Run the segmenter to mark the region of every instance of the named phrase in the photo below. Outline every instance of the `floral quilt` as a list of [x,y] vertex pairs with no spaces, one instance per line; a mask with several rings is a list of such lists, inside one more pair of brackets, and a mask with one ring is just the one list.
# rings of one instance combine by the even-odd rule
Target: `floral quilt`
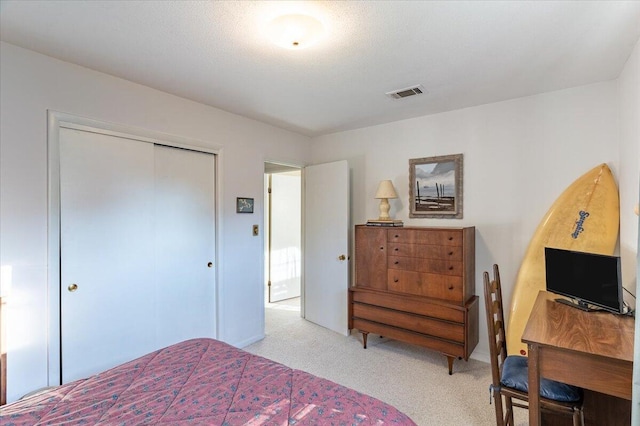
[[249,353],[213,339],[193,339],[159,350],[86,379],[75,381],[13,403],[0,408],[0,424],[7,425],[172,425],[415,425],[408,417],[393,407],[376,399],[332,382]]

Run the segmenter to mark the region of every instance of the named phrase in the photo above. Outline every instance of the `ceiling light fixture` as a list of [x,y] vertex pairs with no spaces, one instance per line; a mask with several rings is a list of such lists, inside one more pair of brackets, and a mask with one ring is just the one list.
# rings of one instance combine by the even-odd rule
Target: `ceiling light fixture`
[[281,47],[291,49],[302,49],[311,46],[320,39],[324,32],[324,28],[320,21],[308,15],[294,14],[280,16],[274,19],[268,24],[267,29],[268,35],[272,42]]

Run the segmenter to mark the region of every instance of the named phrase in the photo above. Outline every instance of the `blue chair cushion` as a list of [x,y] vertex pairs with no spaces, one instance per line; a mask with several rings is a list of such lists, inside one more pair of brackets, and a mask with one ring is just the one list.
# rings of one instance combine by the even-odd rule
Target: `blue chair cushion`
[[[502,385],[508,387],[524,392],[528,392],[528,357],[514,356],[506,357],[503,367],[501,381]],[[581,400],[581,389],[576,387],[551,380],[540,378],[540,396],[544,398],[561,402],[575,402]]]

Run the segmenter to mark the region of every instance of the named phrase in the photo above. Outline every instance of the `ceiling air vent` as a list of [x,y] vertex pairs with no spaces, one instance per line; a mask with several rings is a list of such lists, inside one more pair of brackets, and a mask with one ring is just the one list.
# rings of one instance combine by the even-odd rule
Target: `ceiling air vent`
[[394,99],[400,99],[412,96],[421,94],[426,92],[422,85],[419,85],[411,87],[397,90],[385,93],[386,95]]

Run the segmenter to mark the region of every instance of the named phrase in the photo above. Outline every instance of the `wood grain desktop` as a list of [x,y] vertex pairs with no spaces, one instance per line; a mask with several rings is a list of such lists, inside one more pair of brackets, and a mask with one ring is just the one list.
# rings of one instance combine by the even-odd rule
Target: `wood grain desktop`
[[632,317],[617,315],[606,312],[587,312],[556,302],[553,294],[541,291],[538,295],[522,337],[529,349],[529,384],[530,404],[529,409],[530,425],[540,425],[539,398],[539,378],[544,377],[600,393],[631,401],[632,387],[633,353],[635,321]]

